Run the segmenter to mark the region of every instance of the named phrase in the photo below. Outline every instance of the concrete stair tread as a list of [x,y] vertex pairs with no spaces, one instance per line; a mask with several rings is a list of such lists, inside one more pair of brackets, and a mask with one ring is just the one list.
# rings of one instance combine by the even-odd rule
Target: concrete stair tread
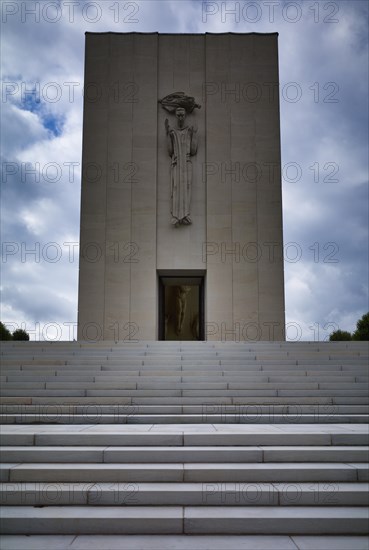
[[17,550],[21,548],[27,550],[77,550],[212,550],[268,550],[368,550],[368,540],[366,536],[354,536],[346,535],[307,536],[297,535],[293,536],[279,535],[270,536],[266,535],[81,535],[77,536],[71,535],[5,535],[0,538],[1,548],[5,550]]
[[[156,426],[152,423],[148,423],[139,427],[120,426],[112,424],[102,427],[97,424],[94,425],[86,424],[71,427],[52,425],[32,425],[2,426],[1,430],[2,434],[20,433],[39,434],[47,432],[51,435],[54,433],[63,433],[67,434],[71,432],[92,433],[98,433],[103,434],[110,430],[116,434],[135,433],[141,433],[154,429],[158,432],[166,433],[168,432],[182,434],[198,433],[207,434],[217,432],[232,431],[233,433],[246,434],[255,434],[260,433],[260,426],[231,424],[225,427],[223,424],[213,424],[201,426],[196,425],[198,424],[174,427],[171,425],[164,425]],[[366,427],[359,424],[351,424],[347,425],[343,423],[327,424],[322,423],[318,426],[314,424],[305,424],[297,426],[290,425],[279,427],[270,424],[262,428],[262,432],[277,433],[305,433],[309,432],[323,434],[335,434],[350,433],[354,432],[366,435],[368,431]]]

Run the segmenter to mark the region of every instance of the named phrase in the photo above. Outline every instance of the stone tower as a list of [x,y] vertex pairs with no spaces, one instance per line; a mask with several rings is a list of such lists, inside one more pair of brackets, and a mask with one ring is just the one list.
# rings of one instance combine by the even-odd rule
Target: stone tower
[[277,34],[232,34],[87,33],[86,37],[81,218],[78,339],[133,340],[284,340],[284,294],[278,61]]

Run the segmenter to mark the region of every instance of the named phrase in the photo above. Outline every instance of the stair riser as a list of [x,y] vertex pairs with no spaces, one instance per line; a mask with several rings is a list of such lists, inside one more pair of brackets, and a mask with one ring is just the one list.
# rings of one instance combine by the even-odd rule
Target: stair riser
[[[267,534],[367,534],[367,518],[362,516],[352,517],[347,521],[343,521],[344,517],[332,512],[332,517],[319,517],[318,512],[315,517],[303,517],[301,513],[296,517],[288,512],[284,514],[273,514],[273,508],[265,507],[270,513],[256,516],[250,512],[249,517],[234,517],[233,513],[222,516],[221,512],[217,513],[215,517],[197,513],[197,509],[190,509],[187,517],[182,518],[183,512],[176,507],[171,516],[165,518],[165,512],[159,517],[152,517],[146,513],[144,518],[136,517],[109,517],[110,507],[105,508],[106,514],[101,513],[101,518],[82,516],[75,512],[75,517],[60,517],[57,507],[54,507],[55,516],[46,518],[34,516],[27,518],[19,518],[4,517],[3,522],[3,534],[51,534],[55,533],[64,534],[133,534],[137,533],[158,534],[184,533],[189,534],[258,534],[262,533]],[[139,513],[141,508],[136,508]]]
[[174,434],[146,433],[142,434],[132,433],[125,434],[113,433],[88,434],[79,432],[75,434],[58,434],[50,433],[30,434],[18,433],[1,435],[1,445],[6,446],[28,445],[45,446],[109,446],[113,445],[136,446],[142,445],[149,446],[207,446],[242,446],[277,445],[281,446],[300,445],[312,446],[317,445],[369,445],[369,435],[357,433],[328,434],[322,433],[282,433],[278,434],[262,433],[236,434],[219,432],[210,434],[196,433],[180,435]]
[[204,483],[194,486],[175,484],[163,488],[163,483],[150,487],[136,482],[104,484],[100,483],[37,483],[6,483],[1,487],[0,500],[1,506],[73,506],[80,505],[103,506],[367,506],[369,499],[368,489],[358,491],[354,484],[351,489],[341,489],[338,483],[311,484],[309,488],[296,482],[288,484],[252,483]]
[[100,424],[146,424],[150,423],[161,424],[210,424],[214,423],[221,424],[269,424],[330,423],[369,423],[369,415],[305,415],[301,416],[287,415],[264,415],[254,418],[241,415],[234,415],[230,414],[222,415],[170,415],[164,414],[162,415],[105,415],[101,416],[69,415],[60,415],[53,418],[49,415],[1,415],[0,420],[0,424],[36,424],[40,423],[51,424],[84,424],[89,423],[93,425]]
[[64,396],[66,400],[70,397],[127,397],[132,399],[132,403],[146,397],[160,398],[164,404],[166,399],[175,397],[188,398],[192,397],[198,400],[217,398],[232,399],[242,397],[259,398],[264,397],[266,402],[269,398],[290,397],[290,401],[297,401],[301,398],[311,398],[316,397],[321,398],[346,397],[358,397],[365,398],[369,401],[368,389],[346,390],[279,390],[274,389],[260,390],[240,390],[234,389],[230,390],[226,389],[222,390],[170,390],[103,390],[51,389],[9,390],[5,389],[0,391],[0,397],[39,397],[43,398],[62,397]]
[[350,404],[367,406],[369,403],[369,397],[338,396],[328,397],[313,396],[309,397],[273,397],[196,397],[130,397],[96,397],[90,396],[80,397],[68,396],[29,397],[25,396],[11,397],[0,397],[1,405],[17,405],[50,406],[48,405],[61,406],[102,406],[109,405],[114,407],[147,405],[166,406],[166,405],[201,406],[207,407],[212,406],[234,406],[238,407],[271,405],[288,406],[293,406],[298,407],[302,405],[314,407],[342,405],[349,406]]
[[14,483],[37,483],[41,482],[50,483],[74,483],[84,482],[88,483],[143,482],[215,482],[220,483],[225,482],[229,483],[234,482],[242,483],[287,482],[297,483],[302,482],[358,482],[358,473],[354,470],[334,470],[330,471],[324,470],[313,472],[308,470],[304,471],[276,471],[271,470],[264,473],[256,472],[245,473],[244,471],[235,471],[221,470],[208,472],[200,471],[183,471],[180,467],[177,471],[165,470],[160,471],[160,475],[155,471],[138,472],[134,470],[126,472],[116,471],[99,472],[89,471],[86,464],[86,470],[73,472],[49,471],[24,471],[14,470],[10,474],[10,480],[5,480]]
[[149,414],[220,414],[224,415],[231,414],[256,418],[264,414],[271,416],[276,415],[296,415],[309,414],[315,416],[355,414],[369,414],[369,406],[363,405],[303,405],[299,404],[283,405],[274,404],[268,405],[231,405],[217,404],[191,405],[86,405],[58,405],[50,404],[30,405],[22,404],[16,405],[3,403],[0,407],[0,414],[11,415],[23,415],[32,414],[50,416],[50,422],[59,415],[66,414],[73,416],[77,414],[88,416],[100,416],[108,414],[118,415]]
[[132,390],[131,393],[139,395],[138,392],[150,390],[156,392],[162,390],[164,395],[169,391],[196,391],[198,395],[203,390],[204,395],[211,394],[217,395],[218,390],[255,391],[257,396],[258,391],[293,390],[297,390],[301,393],[304,392],[308,395],[314,390],[322,390],[333,391],[338,395],[335,390],[360,391],[364,391],[368,395],[368,387],[366,382],[340,383],[309,382],[303,383],[267,382],[254,383],[241,381],[240,382],[227,380],[223,382],[195,382],[191,383],[183,382],[158,382],[154,383],[146,382],[125,382],[121,380],[109,382],[100,381],[92,382],[64,382],[60,381],[52,382],[48,382],[44,380],[30,382],[26,381],[22,379],[15,382],[2,382],[2,390],[9,393],[13,391],[37,390],[78,390],[117,391]]
[[88,448],[80,447],[67,448],[37,447],[30,446],[28,447],[5,447],[1,450],[0,458],[3,463],[108,463],[137,463],[142,464],[157,463],[221,463],[225,462],[234,463],[343,463],[367,463],[369,459],[369,452],[367,447],[349,448],[328,447],[322,448],[290,448],[247,447],[241,448],[233,447],[201,448],[176,448],[144,447],[136,448],[92,447]]
[[363,371],[362,375],[358,374],[350,376],[346,376],[341,372],[329,375],[322,372],[317,373],[303,372],[289,374],[281,372],[275,373],[264,371],[252,374],[248,374],[247,370],[225,372],[221,371],[210,371],[205,375],[199,371],[162,374],[162,375],[144,371],[120,372],[114,372],[86,373],[82,376],[80,372],[74,370],[70,372],[57,371],[50,374],[43,372],[29,372],[19,371],[13,372],[3,371],[0,379],[2,383],[16,384],[21,383],[58,383],[66,385],[77,383],[82,384],[90,383],[133,384],[176,384],[180,383],[193,384],[224,384],[224,383],[249,385],[262,384],[283,384],[286,388],[285,384],[334,384],[345,385],[368,384],[367,370]]

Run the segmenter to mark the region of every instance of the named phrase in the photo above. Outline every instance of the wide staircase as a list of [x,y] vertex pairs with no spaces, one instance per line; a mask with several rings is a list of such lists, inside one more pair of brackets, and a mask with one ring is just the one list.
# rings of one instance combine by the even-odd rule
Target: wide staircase
[[1,448],[2,549],[72,549],[249,550],[368,549],[368,342],[296,342],[138,342],[3,342],[1,356]]

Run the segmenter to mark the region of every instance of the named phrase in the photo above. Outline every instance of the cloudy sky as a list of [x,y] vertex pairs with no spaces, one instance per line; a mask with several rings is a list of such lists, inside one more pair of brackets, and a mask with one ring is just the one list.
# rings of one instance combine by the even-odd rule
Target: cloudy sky
[[208,32],[278,32],[280,73],[286,316],[288,340],[324,340],[336,328],[354,331],[357,319],[369,310],[368,299],[368,5],[366,1],[272,1],[208,2],[181,0],[116,1],[112,0],[88,1],[4,1],[1,6],[2,28],[2,140],[1,145],[2,185],[2,302],[1,319],[11,329],[24,327],[34,339],[69,339],[76,337],[81,154],[82,140],[84,41],[84,31],[203,33]]

